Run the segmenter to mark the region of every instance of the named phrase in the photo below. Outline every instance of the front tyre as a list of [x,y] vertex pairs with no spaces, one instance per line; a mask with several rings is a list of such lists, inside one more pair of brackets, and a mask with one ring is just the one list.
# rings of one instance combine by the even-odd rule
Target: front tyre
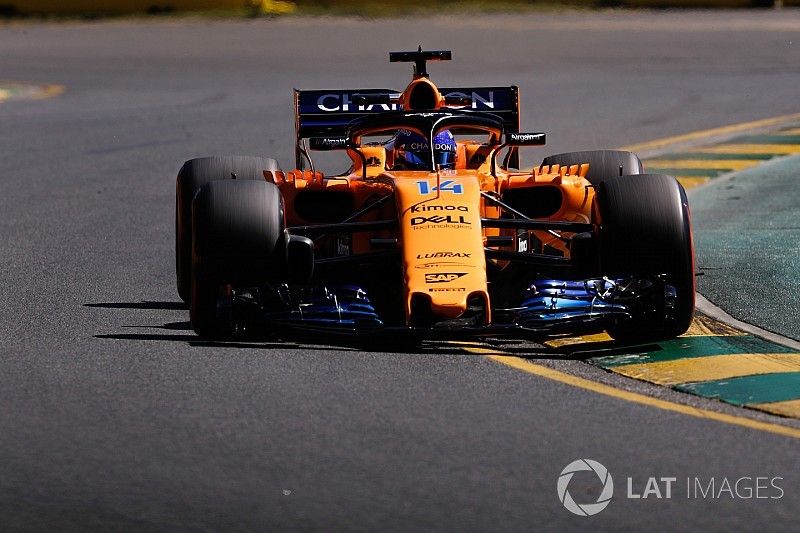
[[192,235],[191,214],[192,200],[202,186],[212,181],[232,180],[235,175],[237,180],[247,180],[264,181],[263,170],[275,171],[280,169],[275,159],[246,156],[215,156],[197,158],[186,161],[179,171],[176,182],[175,248],[177,288],[181,299],[187,302],[191,299],[190,279],[191,275],[191,239]]
[[665,286],[664,295],[653,304],[640,309],[631,318],[618,320],[607,332],[616,339],[631,342],[643,342],[676,337],[689,329],[694,309],[694,257],[688,203],[685,191],[674,177],[658,174],[640,174],[607,179],[598,185],[597,198],[601,225],[600,236],[601,267],[604,275],[624,277],[662,278]]
[[207,338],[227,337],[235,332],[235,321],[232,313],[231,296],[237,286],[255,286],[278,276],[283,272],[286,256],[283,228],[283,201],[279,190],[274,184],[263,181],[227,180],[210,182],[199,190],[192,203],[192,258],[190,315],[192,327],[201,336]]

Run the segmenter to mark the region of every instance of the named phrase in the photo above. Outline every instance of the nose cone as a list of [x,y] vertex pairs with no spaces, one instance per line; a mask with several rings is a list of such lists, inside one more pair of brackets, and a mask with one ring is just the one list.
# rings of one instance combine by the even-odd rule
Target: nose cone
[[420,174],[418,178],[398,178],[394,179],[405,277],[406,317],[409,324],[413,310],[412,301],[429,303],[429,310],[434,320],[458,318],[466,312],[471,297],[480,296],[488,303],[486,267],[480,218],[481,218],[480,185],[474,173],[453,171],[445,173]]

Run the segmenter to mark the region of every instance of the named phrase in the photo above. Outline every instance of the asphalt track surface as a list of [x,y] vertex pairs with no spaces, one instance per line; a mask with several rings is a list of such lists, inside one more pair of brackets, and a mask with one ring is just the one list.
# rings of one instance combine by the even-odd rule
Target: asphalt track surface
[[[50,100],[4,102],[0,108],[0,260],[4,290],[0,306],[0,520],[2,529],[216,530],[221,529],[480,530],[591,529],[795,529],[800,499],[796,439],[638,405],[526,374],[452,347],[428,345],[421,353],[372,352],[307,343],[218,346],[196,342],[174,289],[173,242],[174,176],[182,161],[197,155],[234,153],[273,155],[289,167],[292,135],[291,88],[404,86],[409,67],[386,63],[386,51],[417,47],[454,49],[454,62],[430,66],[434,79],[459,84],[519,83],[523,93],[523,128],[550,131],[548,152],[618,146],[684,132],[797,111],[798,12],[607,13],[372,22],[355,20],[197,21],[19,24],[0,27],[0,78],[65,85],[66,93]],[[564,465],[584,456],[605,464],[617,482],[614,499],[605,511],[588,519],[569,514],[556,499],[556,480]],[[686,498],[685,478],[702,480],[780,475],[781,499]],[[626,499],[626,477],[640,494],[649,475],[679,478],[673,499]],[[576,361],[545,360],[541,363],[627,387],[639,386]],[[595,479],[577,474],[569,488],[576,500],[593,501],[600,492]],[[519,349],[533,358],[544,357],[534,344]],[[729,409],[706,400],[689,399],[706,408]]]

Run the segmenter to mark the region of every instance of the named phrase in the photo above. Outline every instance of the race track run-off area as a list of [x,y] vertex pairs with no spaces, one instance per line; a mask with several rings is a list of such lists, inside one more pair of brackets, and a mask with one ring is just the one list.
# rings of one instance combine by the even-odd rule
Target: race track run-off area
[[[383,20],[294,18],[223,20],[180,18],[53,22],[21,21],[0,25],[0,210],[3,214],[0,389],[0,530],[561,530],[678,529],[794,531],[800,506],[798,391],[798,260],[796,211],[800,145],[797,94],[799,12],[785,11],[646,12],[612,11]],[[688,187],[695,232],[700,292],[710,301],[685,337],[653,345],[618,346],[603,335],[530,341],[428,342],[410,352],[391,346],[367,350],[323,339],[214,343],[197,338],[174,288],[174,178],[183,160],[210,154],[275,156],[285,169],[293,162],[292,89],[404,87],[409,66],[387,63],[387,51],[415,49],[421,42],[426,49],[453,49],[453,61],[429,64],[433,80],[455,85],[519,85],[523,131],[547,131],[548,146],[525,152],[530,166],[557,152],[630,146],[642,154],[647,170],[674,174]],[[762,338],[747,323],[784,337]],[[727,325],[727,314],[747,324]]]

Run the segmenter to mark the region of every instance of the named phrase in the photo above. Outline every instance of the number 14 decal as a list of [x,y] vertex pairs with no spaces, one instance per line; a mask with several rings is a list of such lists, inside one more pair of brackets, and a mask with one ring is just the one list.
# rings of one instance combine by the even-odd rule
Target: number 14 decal
[[442,180],[438,186],[431,187],[428,181],[417,181],[418,188],[421,195],[426,195],[436,191],[443,192],[451,192],[458,195],[463,194],[463,185],[453,180]]

